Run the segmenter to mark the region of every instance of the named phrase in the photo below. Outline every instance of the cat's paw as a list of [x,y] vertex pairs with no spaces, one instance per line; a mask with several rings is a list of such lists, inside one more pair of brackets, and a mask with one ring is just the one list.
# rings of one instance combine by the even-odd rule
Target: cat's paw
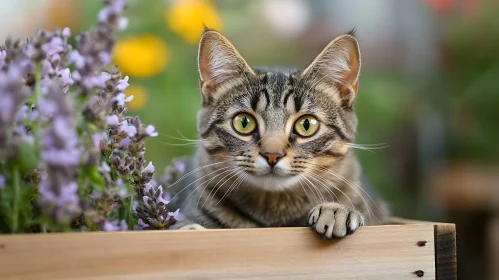
[[341,238],[347,235],[354,233],[359,227],[364,225],[364,218],[359,211],[350,209],[342,204],[329,202],[320,204],[311,209],[306,223],[318,233],[328,239]]
[[182,220],[184,221],[179,221],[169,228],[171,230],[206,230],[206,228],[195,222],[187,220]]
[[194,224],[188,224],[180,227],[176,230],[206,230],[206,228],[198,224],[196,224],[192,223]]

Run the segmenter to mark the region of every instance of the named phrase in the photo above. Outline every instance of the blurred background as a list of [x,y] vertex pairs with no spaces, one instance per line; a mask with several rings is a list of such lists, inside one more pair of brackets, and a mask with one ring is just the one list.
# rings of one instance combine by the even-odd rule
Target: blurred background
[[[367,151],[358,150],[365,172],[377,189],[390,203],[395,215],[404,218],[457,223],[459,279],[499,279],[499,147],[499,1],[485,0],[415,0],[409,1],[387,0],[368,1],[292,0],[253,1],[153,0],[128,0],[129,28],[120,35],[113,58],[125,75],[129,75],[131,84],[126,93],[134,96],[129,114],[139,115],[144,123],[155,124],[159,137],[149,140],[146,158],[153,161],[158,171],[173,158],[192,153],[195,147],[172,137],[196,139],[196,112],[200,105],[196,53],[203,22],[210,27],[222,31],[251,65],[307,66],[330,40],[355,27],[361,47],[363,65],[356,108],[360,120],[357,144],[388,144],[386,148]],[[96,23],[96,14],[102,4],[96,0],[1,0],[0,5],[0,36],[3,41],[10,34],[19,37],[30,36],[35,30],[69,26],[74,34]]]

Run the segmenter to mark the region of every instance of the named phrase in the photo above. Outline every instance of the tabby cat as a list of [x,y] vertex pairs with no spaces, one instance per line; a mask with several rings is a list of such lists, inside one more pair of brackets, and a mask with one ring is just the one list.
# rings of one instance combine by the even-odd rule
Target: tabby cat
[[361,226],[385,223],[388,213],[382,201],[377,200],[362,182],[361,169],[352,149],[356,132],[357,118],[354,109],[354,102],[358,88],[358,80],[361,63],[358,42],[352,32],[339,36],[328,45],[305,70],[258,68],[249,66],[234,47],[225,37],[215,30],[205,29],[199,44],[198,61],[202,101],[198,116],[198,131],[201,139],[196,153],[188,165],[194,179],[180,181],[176,188],[182,203],[181,210],[187,219],[176,224],[175,229],[238,228],[308,226],[327,239],[340,238],[353,233]]

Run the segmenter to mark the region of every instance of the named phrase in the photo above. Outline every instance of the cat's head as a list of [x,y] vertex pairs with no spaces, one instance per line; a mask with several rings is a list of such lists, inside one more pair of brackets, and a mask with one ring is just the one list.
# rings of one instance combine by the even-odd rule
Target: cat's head
[[270,190],[277,190],[296,185],[302,176],[325,167],[331,169],[344,159],[355,136],[357,121],[353,107],[353,103],[357,93],[360,67],[360,53],[358,43],[353,33],[344,34],[333,40],[305,70],[295,70],[263,69],[250,67],[230,42],[217,31],[206,29],[202,36],[199,47],[198,60],[202,105],[198,115],[198,131],[202,140],[202,146],[214,161],[225,162],[247,175],[245,180],[258,187]]

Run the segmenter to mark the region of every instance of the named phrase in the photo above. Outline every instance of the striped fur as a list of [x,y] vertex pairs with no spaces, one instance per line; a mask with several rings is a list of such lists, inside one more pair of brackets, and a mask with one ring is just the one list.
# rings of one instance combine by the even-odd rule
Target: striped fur
[[[305,226],[309,220],[316,224],[321,222],[313,217],[329,207],[345,207],[346,224],[358,218],[351,215],[355,209],[359,214],[358,219],[365,219],[366,224],[377,224],[385,222],[388,216],[383,202],[373,198],[372,190],[365,190],[361,184],[361,169],[349,144],[354,143],[357,123],[353,102],[357,92],[360,63],[360,54],[357,41],[352,34],[345,34],[332,41],[310,66],[303,70],[291,69],[251,68],[225,37],[213,30],[206,30],[201,40],[199,51],[199,64],[202,105],[198,115],[198,132],[202,140],[192,161],[192,169],[198,168],[188,190],[183,189],[186,184],[179,185],[178,190],[182,190],[182,210],[187,215],[187,221],[178,224],[177,228],[191,228],[190,223],[195,223],[207,228],[235,228]],[[258,123],[257,128],[252,134],[245,136],[236,133],[231,125],[232,118],[242,111],[253,115]],[[301,137],[294,130],[294,123],[300,116],[311,114],[321,122],[318,132],[310,138]],[[260,154],[262,150],[275,146],[286,154],[272,170]],[[315,212],[315,206],[326,202],[336,202],[340,204],[324,204]]]

